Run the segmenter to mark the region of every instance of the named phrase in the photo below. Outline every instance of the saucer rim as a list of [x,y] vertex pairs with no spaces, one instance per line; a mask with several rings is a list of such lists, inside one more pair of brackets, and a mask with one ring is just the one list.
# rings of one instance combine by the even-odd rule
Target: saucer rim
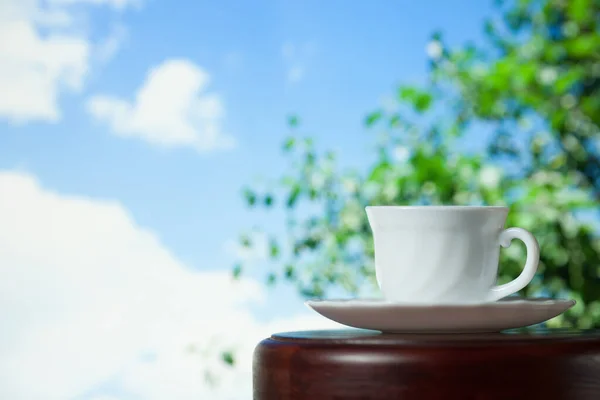
[[532,298],[522,297],[512,297],[510,298],[505,298],[491,302],[473,303],[404,303],[394,302],[381,298],[323,299],[310,299],[305,301],[304,304],[312,309],[312,305],[333,305],[337,307],[353,307],[357,306],[378,308],[384,306],[389,307],[412,308],[421,308],[425,309],[438,308],[460,308],[491,307],[495,308],[502,307],[513,307],[518,304],[537,305],[570,305],[567,309],[571,308],[578,303],[575,299],[560,299],[545,297]]

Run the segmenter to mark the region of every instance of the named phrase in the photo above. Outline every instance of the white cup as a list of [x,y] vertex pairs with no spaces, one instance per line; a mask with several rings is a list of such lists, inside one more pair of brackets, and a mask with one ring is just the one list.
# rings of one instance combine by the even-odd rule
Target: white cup
[[[377,282],[386,299],[393,302],[412,304],[465,304],[493,302],[521,290],[533,279],[539,262],[539,246],[533,235],[522,228],[503,228],[509,211],[507,207],[468,206],[368,206],[366,210],[374,238],[375,260]],[[500,246],[508,247],[514,238],[524,241],[528,253],[523,271],[515,280],[496,287]]]

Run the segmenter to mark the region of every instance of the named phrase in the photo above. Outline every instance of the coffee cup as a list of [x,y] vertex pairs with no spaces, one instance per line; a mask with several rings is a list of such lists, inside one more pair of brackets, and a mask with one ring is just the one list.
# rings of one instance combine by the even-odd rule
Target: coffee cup
[[[509,208],[497,206],[368,206],[366,210],[374,241],[376,276],[378,284],[385,298],[391,302],[413,304],[468,304],[493,302],[517,292],[530,283],[536,272],[539,260],[539,246],[534,236],[529,232],[518,227],[504,228]],[[500,247],[508,247],[514,238],[524,242],[527,252],[524,269],[517,278],[505,284],[496,285]]]

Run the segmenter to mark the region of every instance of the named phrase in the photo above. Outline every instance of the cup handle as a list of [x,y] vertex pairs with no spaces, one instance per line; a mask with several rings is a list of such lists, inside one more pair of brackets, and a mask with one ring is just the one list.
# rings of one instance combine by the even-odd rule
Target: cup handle
[[488,297],[488,301],[496,301],[517,292],[525,287],[534,278],[538,266],[540,249],[537,241],[533,235],[525,229],[512,227],[502,231],[499,238],[500,245],[505,248],[510,246],[512,239],[519,239],[525,243],[527,255],[525,265],[520,275],[515,279],[505,284],[492,287]]

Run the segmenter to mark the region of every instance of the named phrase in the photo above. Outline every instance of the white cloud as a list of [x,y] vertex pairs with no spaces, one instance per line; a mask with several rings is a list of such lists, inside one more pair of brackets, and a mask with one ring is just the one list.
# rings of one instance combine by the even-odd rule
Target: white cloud
[[106,63],[112,59],[120,49],[123,44],[127,38],[127,31],[125,27],[121,25],[116,25],[112,30],[109,35],[96,45],[94,50],[94,54],[97,59],[102,63]]
[[114,396],[108,395],[98,395],[100,396],[96,396],[88,398],[88,400],[120,400],[119,398]]
[[305,72],[304,68],[301,66],[297,65],[292,67],[288,70],[288,74],[287,77],[289,82],[294,83],[301,81],[304,76]]
[[134,101],[106,95],[95,95],[87,102],[87,108],[92,116],[107,123],[116,135],[124,137],[133,137],[141,139],[158,146],[173,147],[190,146],[201,152],[222,148],[230,148],[236,143],[232,137],[223,133],[221,125],[224,114],[224,109],[221,99],[218,95],[205,92],[209,82],[209,74],[189,60],[168,60],[150,70],[145,81],[136,94]]
[[[64,5],[68,2],[53,0],[47,3],[40,0],[2,0],[0,6],[0,117],[14,123],[22,123],[33,120],[52,122],[60,121],[61,115],[59,103],[62,92],[80,92],[91,68],[90,57],[93,44],[83,33],[70,8]],[[111,5],[117,8],[129,2],[124,0],[96,1],[96,3]],[[74,4],[77,0],[70,0],[69,5]]]
[[286,70],[286,78],[288,82],[292,84],[300,82],[306,76],[306,65],[311,57],[316,53],[316,46],[310,42],[300,45],[295,44],[291,42],[285,42],[282,47],[281,52]]
[[[203,346],[199,346],[197,352],[187,353],[180,350],[187,338],[162,349],[154,362],[137,361],[124,370],[123,384],[127,392],[148,400],[180,399],[185,400],[200,399],[223,400],[250,400],[252,396],[252,357],[255,346],[263,339],[273,332],[335,328],[340,326],[317,315],[291,318],[260,326],[247,317],[230,324],[228,329],[223,329],[218,341],[213,342],[205,341]],[[234,349],[236,357],[236,368],[231,368],[218,361],[219,350],[211,349],[213,345]],[[191,332],[188,336],[189,340],[196,338],[207,328],[201,321],[196,321],[195,326],[190,326]],[[203,379],[208,371],[212,372],[213,387]],[[203,352],[214,361],[207,363],[201,361]]]
[[58,106],[58,92],[64,89],[74,91],[79,90],[86,75],[88,67],[89,43],[84,39],[74,36],[59,34],[52,34],[42,38],[31,20],[21,19],[0,18],[0,88],[0,115],[8,118],[14,122],[20,122],[31,119],[50,121],[57,121],[60,117]]
[[[334,326],[322,317],[310,314],[266,325],[259,324],[248,311],[248,303],[264,300],[264,291],[257,282],[249,279],[232,282],[228,272],[195,272],[185,267],[160,241],[152,232],[137,225],[125,208],[116,202],[63,195],[43,188],[32,175],[15,172],[0,172],[0,286],[0,398],[15,400],[47,400],[71,398],[94,392],[88,399],[229,399],[251,399],[251,352],[258,341],[273,331]],[[228,367],[219,359],[222,350],[234,350],[237,357],[235,367]],[[201,378],[211,372],[217,380],[213,388]],[[101,393],[96,389],[108,383],[112,382],[111,392]]]

